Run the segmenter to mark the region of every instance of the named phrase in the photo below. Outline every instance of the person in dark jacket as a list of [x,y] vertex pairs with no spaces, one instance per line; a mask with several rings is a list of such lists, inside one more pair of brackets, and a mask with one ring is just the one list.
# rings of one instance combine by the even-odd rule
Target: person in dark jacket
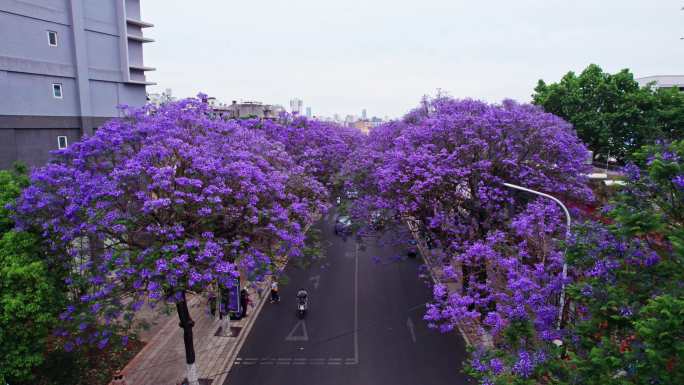
[[240,291],[240,306],[242,310],[241,318],[247,316],[247,309],[249,302],[249,295],[246,287]]

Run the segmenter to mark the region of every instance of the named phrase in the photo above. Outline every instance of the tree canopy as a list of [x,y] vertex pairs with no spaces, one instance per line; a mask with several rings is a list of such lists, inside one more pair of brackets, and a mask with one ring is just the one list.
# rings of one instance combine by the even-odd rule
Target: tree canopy
[[684,268],[684,220],[681,207],[684,201],[684,141],[668,144],[662,143],[645,147],[634,155],[639,163],[626,166],[627,184],[604,211],[610,222],[605,223],[588,220],[574,227],[567,254],[570,269],[568,294],[571,304],[568,319],[556,343],[545,342],[522,323],[507,330],[508,340],[488,351],[475,353],[469,371],[484,384],[676,384],[684,382],[684,365],[681,360],[684,350]]
[[17,165],[13,170],[0,170],[0,383],[8,382],[29,381],[32,377],[33,369],[43,362],[47,338],[62,304],[54,274],[49,273],[39,236],[28,232],[15,231],[11,207],[19,196],[22,188],[28,185],[25,166]]
[[542,106],[544,110],[563,118],[573,125],[580,139],[593,151],[595,156],[605,159],[609,156],[623,161],[643,145],[654,143],[656,139],[674,140],[684,138],[684,96],[676,89],[662,89],[656,90],[650,87],[640,87],[629,70],[624,69],[614,74],[606,73],[597,65],[591,64],[578,75],[570,71],[556,83],[546,84],[542,79],[538,82],[533,95],[533,103]]
[[[457,100],[439,97],[408,114],[402,121],[388,124],[372,130],[365,145],[359,148],[349,169],[350,179],[364,192],[356,204],[355,212],[383,212],[395,219],[415,224],[423,236],[434,240],[435,256],[444,267],[445,277],[462,283],[463,291],[448,292],[444,285],[436,285],[434,291],[435,303],[429,307],[426,319],[443,330],[452,330],[458,322],[483,319],[487,328],[497,333],[515,317],[528,316],[535,319],[540,332],[548,332],[547,338],[553,337],[553,326],[558,307],[550,301],[560,292],[559,274],[563,262],[562,255],[549,246],[554,237],[563,236],[564,228],[557,208],[528,196],[521,196],[502,184],[508,182],[574,199],[591,199],[591,193],[585,183],[587,150],[565,121],[534,106],[505,101],[501,106],[470,100]],[[508,278],[507,282],[496,280],[494,271]]]

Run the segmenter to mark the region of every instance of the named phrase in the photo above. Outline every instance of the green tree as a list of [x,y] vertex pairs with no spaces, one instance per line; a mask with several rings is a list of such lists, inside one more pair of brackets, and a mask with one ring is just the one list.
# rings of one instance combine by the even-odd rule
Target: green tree
[[51,327],[55,321],[61,295],[44,261],[39,237],[32,233],[13,230],[14,224],[11,209],[6,206],[11,205],[19,195],[22,189],[28,185],[25,166],[17,165],[11,170],[0,170],[0,384],[7,382],[14,383],[32,380],[34,368],[43,362],[46,349],[46,341]]
[[581,315],[571,330],[575,343],[567,341],[575,378],[584,384],[684,384],[684,363],[680,360],[684,353],[684,207],[684,140],[667,144],[661,143],[644,147],[634,155],[637,165],[626,166],[627,184],[614,200],[609,215],[613,221],[608,227],[610,237],[597,236],[601,231],[594,228],[578,236],[577,241],[569,250],[569,262],[576,272],[583,272],[569,289],[570,295]]
[[0,170],[0,236],[14,227],[14,221],[12,220],[10,210],[6,207],[8,204],[12,204],[19,195],[22,189],[28,186],[29,182],[26,173],[26,166],[16,163],[12,170]]
[[30,380],[34,368],[42,363],[49,331],[55,320],[55,311],[58,307],[58,298],[55,294],[55,286],[44,263],[36,257],[40,255],[39,241],[32,233],[9,231],[0,238],[0,383],[3,379],[10,382]]
[[606,73],[597,65],[591,64],[577,76],[574,72],[569,72],[557,83],[547,84],[540,79],[533,95],[533,103],[541,106],[548,112],[558,115],[573,124],[579,136],[597,156],[604,159],[609,156],[623,160],[644,145],[653,143],[657,139],[681,139],[684,135],[684,97],[676,89],[654,90],[650,87],[640,87],[629,70],[624,69],[614,74]]

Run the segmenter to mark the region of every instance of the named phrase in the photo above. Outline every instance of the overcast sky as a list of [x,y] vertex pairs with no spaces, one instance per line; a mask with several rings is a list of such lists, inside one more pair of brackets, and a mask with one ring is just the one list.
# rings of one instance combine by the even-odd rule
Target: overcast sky
[[144,34],[157,40],[145,45],[145,64],[158,68],[147,76],[159,85],[148,88],[152,93],[171,87],[175,96],[191,96],[201,91],[227,102],[236,99],[254,100],[287,106],[291,98],[298,97],[318,115],[359,114],[366,107],[369,115],[398,117],[417,105],[423,94],[434,94],[438,87],[455,97],[468,97],[498,102],[505,98],[528,101],[538,79],[556,81],[569,70],[580,71],[592,62],[611,72],[628,67],[638,76],[684,73],[684,13],[684,1],[666,0],[348,0],[193,0],[142,0],[142,19],[154,23]]

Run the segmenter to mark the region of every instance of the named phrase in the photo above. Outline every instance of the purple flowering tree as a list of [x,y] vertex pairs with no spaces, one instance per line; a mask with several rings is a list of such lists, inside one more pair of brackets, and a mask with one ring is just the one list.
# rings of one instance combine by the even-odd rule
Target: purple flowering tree
[[240,122],[245,126],[259,130],[268,138],[283,144],[295,163],[303,167],[306,173],[313,176],[331,191],[338,189],[343,185],[339,174],[354,148],[361,144],[365,136],[357,129],[338,125],[333,123],[309,119],[302,116],[283,114],[276,120],[249,120]]
[[556,245],[565,232],[562,213],[552,204],[506,188],[501,183],[508,182],[548,193],[563,199],[591,199],[591,192],[586,185],[588,152],[567,122],[534,106],[505,101],[500,105],[490,105],[482,102],[439,97],[425,102],[400,120],[372,130],[365,145],[353,157],[356,163],[346,166],[350,179],[367,194],[356,206],[358,213],[383,212],[388,218],[410,223],[417,235],[429,238],[434,245],[433,258],[441,264],[445,278],[460,284],[458,290],[448,290],[446,285],[435,285],[435,302],[428,309],[426,319],[444,331],[452,330],[461,321],[478,320],[495,336],[518,317],[528,319],[545,339],[554,337],[553,325],[558,313],[557,300],[561,285],[559,274],[564,260]]
[[568,241],[567,261],[569,265],[568,297],[571,302],[565,326],[554,340],[545,339],[530,323],[516,318],[503,331],[502,343],[491,349],[474,351],[466,371],[483,384],[671,384],[684,383],[684,366],[681,359],[684,348],[684,269],[684,218],[682,214],[684,202],[684,141],[646,146],[631,156],[638,162],[624,167],[625,183],[603,210],[604,222],[581,221],[572,228],[572,235]]
[[66,348],[87,344],[107,345],[119,333],[126,344],[125,330],[131,326],[135,312],[145,305],[175,305],[184,333],[189,381],[197,383],[192,335],[193,322],[189,315],[186,294],[213,291],[219,285],[230,286],[240,270],[258,278],[268,272],[273,257],[282,255],[297,256],[304,241],[304,227],[314,219],[314,215],[327,207],[327,190],[287,153],[283,144],[270,140],[261,133],[233,121],[226,121],[213,117],[208,106],[199,99],[188,99],[156,108],[151,106],[129,112],[127,117],[110,121],[89,138],[57,153],[51,163],[32,172],[31,183],[17,204],[22,226],[38,228],[48,241],[55,258],[68,271],[71,304],[60,316],[65,326],[56,332],[66,339]]

